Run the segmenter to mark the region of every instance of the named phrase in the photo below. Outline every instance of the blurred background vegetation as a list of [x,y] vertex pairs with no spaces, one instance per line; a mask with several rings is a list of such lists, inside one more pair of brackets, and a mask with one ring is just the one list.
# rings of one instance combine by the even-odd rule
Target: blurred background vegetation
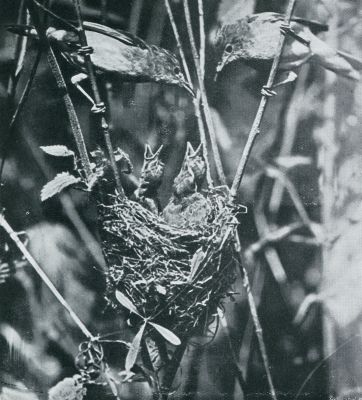
[[[306,228],[281,240],[264,243],[253,256],[245,259],[251,275],[253,293],[257,302],[273,376],[280,399],[294,399],[302,386],[300,398],[325,399],[330,397],[358,399],[362,384],[360,314],[362,310],[361,220],[362,144],[361,133],[362,85],[348,82],[311,65],[302,67],[297,81],[278,90],[278,95],[271,100],[239,194],[239,200],[249,208],[249,213],[241,217],[240,230],[243,250],[281,226],[289,226],[298,219],[298,205],[304,209],[316,230],[325,232],[315,239]],[[52,159],[39,150],[39,146],[62,144],[75,148],[61,96],[43,55],[30,95],[10,140],[6,141],[9,120],[27,80],[37,52],[37,44],[29,41],[22,73],[14,97],[8,95],[9,75],[14,63],[16,37],[0,28],[0,119],[1,147],[8,150],[0,196],[8,219],[17,230],[26,230],[29,238],[29,249],[87,326],[95,332],[105,333],[118,330],[120,323],[110,311],[104,311],[103,292],[102,255],[96,241],[84,242],[83,230],[97,237],[96,227],[97,215],[87,194],[71,189],[62,201],[57,198],[41,203],[39,196],[42,186],[57,173],[72,167],[65,162]],[[44,399],[48,388],[63,377],[76,373],[73,360],[81,336],[66,314],[27,267],[22,267],[16,275],[0,286],[0,385],[3,389],[2,399]],[[150,83],[138,85],[114,81],[102,82],[102,97],[107,100],[114,147],[119,146],[130,155],[135,168],[133,176],[124,178],[125,193],[131,194],[139,177],[146,142],[155,148],[163,143],[166,172],[160,192],[161,204],[165,204],[170,196],[172,181],[181,165],[187,140],[196,145],[199,141],[192,103],[180,89]],[[188,349],[179,374],[175,397],[189,399],[238,399],[244,396],[236,380],[237,370],[230,349],[230,342],[246,381],[249,399],[268,399],[268,387],[242,285],[239,278],[234,286],[234,300],[225,304],[228,332],[220,327],[214,340],[206,346],[195,346]],[[286,1],[277,0],[205,0],[204,4],[207,39],[206,83],[219,145],[228,180],[231,182],[260,98],[260,90],[268,76],[245,66],[230,68],[214,83],[213,78],[217,60],[212,49],[212,40],[218,25],[238,14],[267,11],[283,12]],[[84,19],[131,31],[149,42],[177,52],[163,0],[83,0]],[[336,30],[325,34],[325,39],[361,58],[362,2],[358,0],[298,0],[295,15],[328,23]],[[69,85],[89,151],[101,143],[88,103]],[[0,24],[14,23],[18,17],[20,0],[0,0]],[[54,11],[65,18],[75,19],[71,0],[53,0],[49,2]],[[292,321],[308,295],[318,292],[323,299],[312,303],[299,325]],[[173,0],[172,4],[183,43],[187,42],[181,1]],[[129,384],[123,398],[145,398],[143,392]],[[283,189],[287,178],[292,184],[298,202]],[[115,349],[109,349],[109,357],[115,364],[122,355]],[[191,11],[197,24],[197,1],[190,1]],[[68,84],[73,71],[61,64]],[[5,237],[1,232],[1,252],[7,257]],[[187,59],[191,60],[190,49],[185,45]],[[15,250],[10,248],[11,256],[17,257]]]

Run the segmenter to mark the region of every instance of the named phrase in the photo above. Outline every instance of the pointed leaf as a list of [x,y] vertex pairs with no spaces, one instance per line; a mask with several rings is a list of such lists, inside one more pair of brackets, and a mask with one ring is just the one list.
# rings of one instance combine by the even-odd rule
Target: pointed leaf
[[41,193],[41,201],[44,201],[52,197],[60,192],[64,189],[81,181],[81,179],[75,177],[67,172],[66,172],[56,175],[54,179],[49,182],[42,188]]
[[168,329],[158,324],[151,322],[148,323],[153,326],[164,338],[172,344],[176,346],[180,345],[181,344],[181,340],[173,333]]
[[126,308],[133,313],[143,318],[138,312],[136,307],[124,294],[117,290],[115,295],[117,299],[122,306]]
[[41,150],[50,155],[58,157],[63,157],[74,156],[74,152],[63,145],[53,145],[51,146],[40,146]]
[[126,360],[125,363],[125,367],[126,371],[129,371],[134,365],[136,361],[138,353],[139,353],[141,345],[141,342],[146,325],[146,321],[141,327],[138,332],[135,336],[131,344],[131,346],[127,354]]
[[199,267],[202,262],[203,261],[205,256],[205,252],[201,249],[203,248],[199,248],[194,254],[191,261],[191,266],[190,277],[189,275],[188,281],[191,282],[194,278],[199,270]]

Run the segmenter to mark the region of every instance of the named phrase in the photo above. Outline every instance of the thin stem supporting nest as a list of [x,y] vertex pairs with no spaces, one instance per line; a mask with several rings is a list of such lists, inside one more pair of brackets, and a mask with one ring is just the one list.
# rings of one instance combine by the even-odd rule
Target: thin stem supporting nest
[[[230,193],[232,200],[234,200],[236,196],[244,174],[247,163],[256,139],[260,132],[260,127],[269,98],[265,92],[262,96],[260,103],[245,146],[243,150],[232,185]],[[280,62],[285,43],[286,36],[281,33],[276,55],[273,62],[266,86],[266,87],[270,88],[273,86]],[[286,12],[284,20],[284,24],[289,25],[296,4],[296,0],[290,0]]]
[[[118,170],[116,162],[113,148],[110,136],[109,125],[105,117],[105,108],[104,104],[101,99],[98,88],[94,67],[92,63],[90,53],[84,52],[84,58],[88,76],[91,83],[92,90],[95,102],[95,107],[97,107],[101,116],[101,127],[109,155],[111,165],[115,179],[118,190],[121,196],[124,196],[124,191],[122,187]],[[78,31],[79,35],[80,43],[83,49],[87,49],[88,48],[87,38],[84,30],[80,4],[80,0],[72,0],[75,8],[78,24]]]
[[[200,140],[202,144],[203,150],[206,166],[206,177],[209,188],[213,187],[213,183],[211,175],[209,161],[206,136],[205,127],[200,106],[200,94],[198,90],[197,96],[193,98],[193,103],[195,111],[195,115],[197,120],[200,137]],[[173,32],[179,52],[181,59],[186,79],[190,86],[193,86],[191,77],[184,51],[182,46],[180,37],[170,4],[168,0],[164,0],[167,12]],[[201,47],[200,50],[201,53]]]
[[[215,165],[217,174],[221,184],[226,185],[226,179],[222,164],[221,158],[217,142],[216,133],[213,122],[211,112],[206,93],[203,77],[205,73],[201,70],[200,61],[200,56],[197,51],[194,34],[193,32],[191,18],[188,0],[183,0],[184,12],[186,23],[187,30],[197,76],[200,92],[201,100],[204,112],[205,118],[206,123],[208,128]],[[200,17],[203,21],[203,14],[199,10]],[[200,27],[200,29],[203,29],[203,23]],[[203,61],[203,55],[202,58]]]

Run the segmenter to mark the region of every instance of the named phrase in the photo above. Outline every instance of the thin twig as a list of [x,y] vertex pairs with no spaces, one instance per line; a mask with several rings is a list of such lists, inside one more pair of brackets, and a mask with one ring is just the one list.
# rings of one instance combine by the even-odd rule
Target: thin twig
[[[232,185],[230,193],[231,199],[234,200],[236,196],[244,174],[246,165],[252,150],[255,141],[260,132],[260,125],[262,121],[268,101],[268,96],[264,93],[262,96],[260,103],[245,146],[243,150]],[[282,55],[286,38],[284,34],[280,33],[280,37],[276,55],[273,62],[266,86],[266,87],[270,88],[273,86]],[[296,2],[296,0],[289,0],[289,1],[284,20],[284,24],[288,25],[290,22]]]
[[270,365],[263,336],[263,332],[258,315],[257,310],[256,304],[251,290],[250,283],[247,270],[243,265],[240,255],[239,264],[241,271],[243,282],[247,295],[250,311],[253,321],[260,351],[266,375],[268,383],[271,396],[273,400],[277,400],[277,397],[272,377],[270,370]]
[[167,400],[170,394],[172,385],[186,349],[188,340],[184,339],[180,345],[176,349],[166,369],[162,384],[161,386],[162,400]]
[[[26,51],[26,47],[28,39],[26,36],[17,35],[15,39],[14,59],[16,63],[15,67],[13,70],[8,82],[8,86],[7,91],[8,96],[11,100],[14,98],[17,78],[22,68],[25,55]],[[28,23],[27,19],[27,15],[25,5],[25,0],[21,0],[18,13],[17,24],[26,24]]]
[[200,51],[199,49],[200,64],[201,76],[204,81],[205,71],[205,41],[206,43],[205,36],[204,17],[203,0],[198,0],[199,25],[200,37]]
[[[200,103],[200,93],[201,92],[197,91],[197,96],[193,99],[193,103],[195,111],[195,115],[197,120],[200,137],[200,140],[202,144],[203,150],[206,166],[206,177],[209,189],[213,186],[209,162],[206,135],[204,123],[201,112]],[[163,0],[165,1],[165,5],[170,22],[176,42],[177,46],[181,59],[186,79],[189,85],[193,86],[190,73],[185,56],[178,31],[173,14],[173,13],[168,0]]]
[[94,337],[70,306],[54,285],[40,266],[29,252],[25,246],[20,240],[17,233],[16,233],[5,219],[4,215],[0,214],[0,226],[4,229],[21,252],[25,258],[34,269],[59,302],[68,312],[70,316],[74,322],[88,339],[94,339]]
[[206,124],[208,128],[215,165],[217,174],[221,184],[226,185],[226,179],[223,168],[220,154],[216,138],[216,134],[208,101],[205,87],[200,66],[200,59],[199,55],[197,51],[195,40],[192,27],[191,18],[189,7],[188,0],[183,0],[185,20],[190,44],[193,57],[200,90],[201,99],[205,117]]
[[[91,60],[90,52],[85,51],[83,55],[94,98],[96,110],[101,116],[101,127],[108,152],[113,173],[115,177],[116,185],[120,195],[124,197],[124,191],[122,187],[111,140],[109,130],[109,125],[105,117],[105,106],[101,99],[96,79],[94,67]],[[89,49],[86,36],[83,25],[83,21],[81,13],[80,0],[73,0],[74,5],[78,22],[80,44],[84,50]]]
[[90,177],[92,172],[88,155],[83,136],[77,115],[75,111],[74,106],[69,95],[66,84],[55,56],[47,38],[46,33],[42,26],[36,7],[32,0],[27,0],[27,6],[33,23],[40,39],[40,45],[46,50],[50,67],[54,76],[59,90],[63,95],[63,99],[73,135],[81,158],[85,174],[87,181]]

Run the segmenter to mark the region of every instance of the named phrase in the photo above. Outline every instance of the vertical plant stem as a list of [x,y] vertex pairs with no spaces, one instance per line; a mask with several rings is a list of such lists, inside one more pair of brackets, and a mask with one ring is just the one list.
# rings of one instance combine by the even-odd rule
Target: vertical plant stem
[[21,252],[25,258],[34,269],[41,279],[46,285],[62,306],[67,310],[70,316],[74,322],[88,339],[95,339],[91,333],[70,306],[54,285],[40,266],[29,252],[25,246],[20,240],[17,233],[16,233],[5,219],[4,215],[0,214],[0,226],[4,229]]
[[203,0],[198,0],[199,25],[200,37],[200,52],[199,50],[201,77],[204,81],[205,71],[205,41],[206,43],[205,36],[204,17]]
[[162,400],[168,400],[171,390],[172,384],[175,378],[177,371],[178,370],[183,356],[187,346],[187,339],[183,339],[181,344],[177,347],[170,362],[167,367],[163,380],[161,387],[162,396]]
[[248,273],[242,262],[241,258],[240,256],[239,264],[241,269],[241,273],[243,281],[243,284],[246,290],[247,294],[248,301],[253,322],[263,363],[268,383],[271,396],[273,400],[277,400],[277,397],[272,377],[270,370],[270,365],[263,336],[263,332],[258,315],[257,310],[256,304],[251,289]]
[[95,105],[95,112],[101,114],[101,127],[108,152],[112,169],[115,177],[116,185],[120,195],[124,198],[124,192],[122,187],[111,140],[109,130],[109,125],[105,117],[105,107],[100,96],[96,79],[94,67],[91,60],[91,50],[88,45],[86,36],[83,25],[83,21],[81,13],[80,0],[73,0],[74,5],[78,22],[79,34],[80,43],[84,51],[83,56],[84,58],[88,76],[91,84]]
[[50,67],[55,78],[58,88],[63,95],[63,99],[68,116],[71,128],[78,150],[82,163],[87,181],[90,177],[92,172],[88,155],[80,125],[72,102],[67,89],[66,84],[55,56],[50,46],[44,29],[43,28],[35,6],[32,0],[27,0],[27,7],[36,30],[40,39],[40,45],[46,50]]
[[[268,101],[268,96],[263,93],[260,103],[245,146],[243,150],[232,185],[230,193],[231,199],[234,200],[236,196],[244,174],[246,165],[256,139],[260,132],[260,125],[262,121]],[[286,38],[281,32],[276,55],[273,62],[267,82],[266,87],[270,88],[273,86],[280,62]],[[289,0],[289,1],[284,20],[284,24],[289,24],[296,4],[296,0]]]
[[[195,115],[197,120],[201,144],[202,142],[204,156],[206,164],[206,176],[208,187],[212,187],[213,185],[210,168],[209,161],[207,146],[207,142],[205,128],[200,106],[200,93],[198,90],[197,95],[193,100],[193,103],[195,111]],[[175,21],[172,10],[169,3],[169,0],[165,0],[165,5],[170,22],[179,52],[187,82],[192,86],[192,82],[190,72],[187,63],[185,55],[181,42],[180,36]]]
[[226,185],[226,179],[223,168],[220,154],[217,142],[216,135],[213,122],[211,113],[207,98],[206,91],[203,79],[203,74],[200,67],[200,59],[199,55],[197,51],[195,40],[192,27],[191,18],[189,7],[188,0],[183,0],[184,9],[184,13],[186,22],[187,30],[194,61],[197,76],[200,90],[201,100],[204,112],[206,124],[208,128],[215,165],[217,174],[220,181],[223,185]]

